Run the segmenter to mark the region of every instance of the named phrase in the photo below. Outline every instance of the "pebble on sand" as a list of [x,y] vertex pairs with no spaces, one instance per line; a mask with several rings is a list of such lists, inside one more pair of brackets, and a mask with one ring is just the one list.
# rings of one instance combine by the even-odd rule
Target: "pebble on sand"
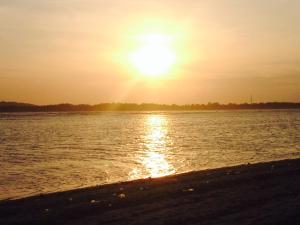
[[101,201],[95,200],[91,200],[90,202],[91,204],[98,203]]
[[120,198],[125,198],[127,196],[123,193],[122,193],[117,196]]
[[186,192],[193,192],[194,190],[194,188],[187,188],[189,189],[184,189],[181,191]]

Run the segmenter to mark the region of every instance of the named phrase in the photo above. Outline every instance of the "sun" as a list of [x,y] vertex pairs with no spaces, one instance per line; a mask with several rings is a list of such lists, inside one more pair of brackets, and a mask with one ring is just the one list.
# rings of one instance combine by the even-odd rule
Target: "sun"
[[144,35],[141,35],[138,37],[139,43],[138,47],[130,54],[130,60],[135,69],[137,69],[140,74],[150,77],[158,77],[167,74],[175,63],[176,61],[176,54],[172,47],[172,39],[170,36],[162,34],[148,34]]

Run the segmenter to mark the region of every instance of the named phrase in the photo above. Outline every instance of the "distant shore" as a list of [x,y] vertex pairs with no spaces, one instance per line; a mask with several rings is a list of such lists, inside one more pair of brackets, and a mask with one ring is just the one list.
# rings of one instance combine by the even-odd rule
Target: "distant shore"
[[16,200],[0,201],[0,225],[55,224],[73,225],[124,224],[230,224],[234,225],[239,224],[300,224],[300,159],[253,164],[194,172],[153,179],[146,179],[100,186],[42,195]]
[[288,102],[277,102],[255,103],[247,104],[249,103],[237,104],[233,103],[225,104],[214,103],[202,104],[194,104],[178,105],[174,104],[170,105],[164,104],[144,103],[140,104],[130,103],[102,103],[94,105],[83,104],[75,105],[66,103],[62,104],[50,105],[37,105],[25,103],[13,102],[8,102],[2,101],[0,104],[0,112],[68,112],[91,111],[172,111],[180,111],[203,110],[233,110],[256,109],[300,109],[300,103]]

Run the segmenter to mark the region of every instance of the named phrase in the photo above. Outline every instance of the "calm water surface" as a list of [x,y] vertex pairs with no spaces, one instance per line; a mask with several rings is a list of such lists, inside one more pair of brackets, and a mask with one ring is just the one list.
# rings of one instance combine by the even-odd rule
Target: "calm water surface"
[[220,167],[231,165],[300,157],[300,110],[275,110],[253,111],[213,111],[191,112],[148,112],[136,113],[132,112],[78,113],[32,113],[0,114],[0,199],[21,197],[41,193],[51,192],[75,188],[148,177],[155,177],[195,170]]

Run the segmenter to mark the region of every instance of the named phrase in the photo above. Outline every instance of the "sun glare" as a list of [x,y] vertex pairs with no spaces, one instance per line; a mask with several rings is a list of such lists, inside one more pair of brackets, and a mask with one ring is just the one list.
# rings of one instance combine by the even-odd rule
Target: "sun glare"
[[172,157],[172,152],[171,147],[173,143],[171,139],[168,134],[168,120],[164,116],[160,115],[150,115],[145,118],[144,122],[145,126],[145,135],[142,135],[143,140],[141,143],[141,149],[136,156],[139,164],[141,164],[142,168],[136,167],[133,168],[129,175],[131,179],[137,179],[143,177],[160,177],[172,174],[174,174],[176,171],[170,160]]
[[130,56],[130,60],[133,66],[143,75],[151,77],[157,77],[168,73],[176,61],[176,56],[175,52],[172,48],[172,39],[169,35],[155,34],[149,34],[145,35],[138,36],[139,46],[135,50]]

